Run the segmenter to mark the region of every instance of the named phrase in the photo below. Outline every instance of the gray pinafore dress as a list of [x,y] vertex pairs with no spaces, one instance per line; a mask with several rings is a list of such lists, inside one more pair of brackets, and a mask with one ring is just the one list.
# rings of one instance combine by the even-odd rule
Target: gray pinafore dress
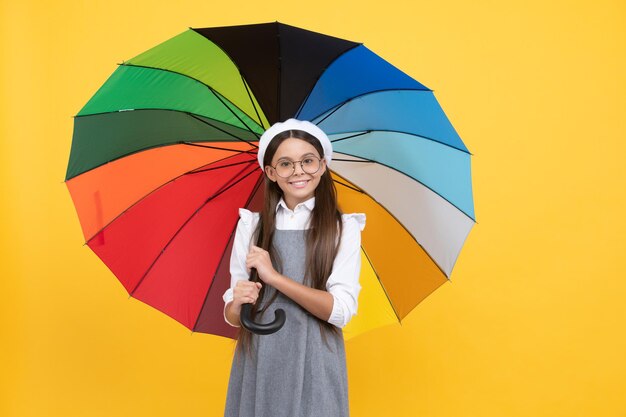
[[[326,332],[327,345],[322,337],[317,319],[281,292],[263,315],[257,316],[256,321],[267,322],[274,319],[274,309],[281,308],[286,312],[286,322],[280,330],[270,335],[252,335],[252,355],[247,355],[237,347],[233,360],[226,400],[225,417],[343,417],[349,414],[346,361],[343,335]],[[282,272],[274,265],[280,273],[302,284],[305,272],[305,230],[282,230],[276,229],[273,242],[282,262]],[[269,300],[276,290],[267,285],[264,301]]]

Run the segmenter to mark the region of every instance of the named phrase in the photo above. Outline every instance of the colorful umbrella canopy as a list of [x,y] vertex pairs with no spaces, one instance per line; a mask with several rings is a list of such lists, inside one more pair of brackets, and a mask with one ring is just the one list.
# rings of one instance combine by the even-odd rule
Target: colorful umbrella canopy
[[188,30],[121,64],[75,117],[72,145],[65,181],[75,205],[86,243],[116,276],[131,296],[165,313],[193,331],[236,338],[236,329],[224,323],[222,295],[230,285],[229,259],[240,206],[259,212],[263,198],[262,173],[256,162],[257,139],[272,123],[292,117],[317,123],[333,140],[334,153],[331,168],[343,212],[365,212],[368,222],[362,237],[361,293],[358,313],[343,331],[346,337],[399,321],[449,278],[466,238],[475,222],[470,171],[470,154],[430,90],[360,44],[275,22],[261,24]]

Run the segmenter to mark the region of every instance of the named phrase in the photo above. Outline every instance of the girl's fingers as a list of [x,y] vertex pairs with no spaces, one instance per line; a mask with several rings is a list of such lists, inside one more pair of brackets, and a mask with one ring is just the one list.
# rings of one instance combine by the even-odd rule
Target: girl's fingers
[[258,298],[259,293],[262,286],[259,282],[254,282],[246,281],[246,284],[237,285],[234,290],[234,297],[239,298],[247,297],[251,297]]
[[247,296],[253,296],[258,297],[259,291],[253,290],[244,290],[242,291],[238,291],[235,295],[242,297]]
[[268,252],[263,249],[257,246],[251,244],[249,253],[259,253]]
[[259,297],[252,296],[248,295],[250,296],[243,296],[239,298],[241,301],[241,303],[252,303],[254,304],[258,298]]
[[248,287],[252,288],[256,286],[256,287],[261,288],[261,283],[259,282],[254,282],[246,280],[240,280],[236,282],[235,288],[243,288]]
[[254,282],[246,280],[241,280],[236,283],[233,296],[241,303],[250,303],[255,304],[259,296],[259,292],[262,287],[262,282]]

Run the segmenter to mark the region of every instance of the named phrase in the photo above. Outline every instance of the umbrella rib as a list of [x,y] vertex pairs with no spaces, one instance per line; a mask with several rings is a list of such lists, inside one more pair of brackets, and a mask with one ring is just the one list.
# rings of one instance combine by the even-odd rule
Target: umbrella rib
[[[215,283],[218,270],[223,261],[225,256],[229,255],[224,250],[217,268],[214,274],[208,289],[207,290],[204,301],[202,305],[204,307],[206,304],[209,295],[214,283]],[[263,177],[260,177],[259,181],[258,181],[253,190],[250,194],[246,202],[244,207],[247,207],[250,203],[253,197],[262,183],[263,181]],[[196,329],[198,325],[198,320],[201,318],[199,313],[196,321],[192,330],[192,334],[195,328]],[[231,233],[229,240],[233,239],[233,235],[234,235],[236,231],[236,227],[234,227]]]
[[209,89],[220,102],[238,119],[248,130],[258,138],[260,138],[259,134],[251,129],[231,108],[223,101],[219,94],[217,94],[216,90],[209,86],[207,86]]
[[399,323],[401,324],[401,319],[398,313],[395,308],[391,299],[374,265],[366,250],[362,247],[361,248],[361,249],[374,273],[390,305]]
[[[359,134],[361,135],[376,132],[383,132],[403,134],[409,136],[420,138],[430,141],[435,142],[440,145],[446,146],[450,148],[469,155],[474,156],[469,150],[467,151],[458,148],[443,142],[431,137],[422,135],[420,134],[403,131],[394,130],[386,129],[371,129]],[[340,138],[331,142],[337,142],[342,140],[351,138],[359,135],[357,135]],[[348,132],[333,133],[335,134],[348,133]]]
[[[324,69],[320,73],[313,84],[313,88],[310,89],[298,110],[295,117],[298,118],[302,110],[305,106],[309,99],[311,94],[322,77],[331,66],[339,59],[344,55],[350,51],[360,46],[363,46],[363,43],[356,43],[353,47],[349,48],[342,52],[338,55],[334,57]],[[309,120],[313,120],[315,118],[309,118]]]
[[365,192],[359,188],[353,187],[342,182],[338,180],[334,179],[333,178],[333,182],[337,183],[344,186],[345,187],[349,188],[357,192],[365,194]]
[[75,115],[71,118],[85,118],[95,116],[118,113],[133,111],[133,112],[148,111],[158,110],[159,111],[169,111],[173,112],[186,114],[210,126],[215,129],[227,134],[232,137],[245,142],[253,145],[253,142],[247,141],[215,125],[210,123],[203,119],[198,117],[199,116],[211,120],[224,123],[234,127],[238,129],[246,130],[238,126],[233,125],[217,119],[203,115],[197,115],[191,112],[179,109],[163,108],[153,107],[155,108],[147,108],[129,109],[106,111],[95,113],[86,114],[80,115]]
[[[114,218],[83,243],[83,246],[86,245],[100,233],[127,211],[154,192],[160,188],[171,182],[172,182],[181,177],[189,174],[204,166],[214,164],[225,160],[231,158],[236,155],[231,155],[212,162],[208,164],[203,164],[198,167],[191,170],[185,172],[173,178],[158,186],[140,198],[121,212]],[[250,163],[257,162],[256,161],[250,161]]]
[[259,123],[260,126],[265,129],[265,126],[264,126],[261,118],[255,103],[253,99],[251,94],[244,77],[243,76],[240,71],[240,73],[241,79],[249,98],[257,116]]
[[[246,82],[240,68],[237,64],[236,60],[231,57],[229,53],[220,45],[203,36],[201,37],[216,47],[229,59],[232,64],[238,71],[242,79],[245,88],[258,119],[260,127],[265,130],[263,123],[257,108],[252,98]],[[242,113],[246,114],[240,107],[235,105]],[[188,28],[192,30],[198,34],[197,30],[191,27]],[[208,86],[208,84],[207,87],[212,88]]]
[[[154,265],[180,232],[191,219],[208,203],[252,174],[257,170],[253,169],[242,177],[233,182],[232,177],[230,184],[226,183],[217,191],[203,202],[187,219],[178,229],[159,253],[134,287],[129,293],[131,297],[141,284],[142,284]],[[241,175],[248,167],[245,167],[237,173],[233,178]]]
[[211,149],[222,150],[228,151],[235,152],[239,154],[255,154],[249,150],[232,149],[232,148],[219,147],[207,145],[203,145],[199,143],[193,142],[182,141],[179,143],[184,144],[190,146],[194,146]]
[[[258,148],[258,146],[252,142],[248,141],[245,140],[229,132],[216,126],[201,118],[189,112],[184,112],[184,113],[197,120],[210,126],[215,129],[227,134],[228,135],[238,140],[246,143]],[[184,142],[187,143],[189,142]]]
[[[384,210],[398,223],[415,242],[430,259],[432,262],[441,272],[448,280],[449,278],[445,272],[439,265],[432,257],[428,252],[405,226],[386,206],[381,203],[372,196],[362,189],[357,189],[357,191],[363,194],[368,197]],[[354,190],[354,188],[341,182],[334,180],[339,184]]]
[[[449,277],[448,279],[440,284],[436,287],[434,288],[427,294],[415,305],[408,311],[406,313],[403,318],[408,316],[419,304],[435,291],[442,285],[449,282],[452,283],[452,281]],[[402,324],[402,320],[400,320],[400,324]]]
[[[333,160],[337,160],[349,162],[363,162],[374,163],[395,171],[416,182],[420,184],[444,200],[449,204],[454,207],[470,219],[475,223],[477,223],[477,221],[462,210],[448,199],[421,181],[391,166],[386,164],[379,161],[371,160],[365,158],[361,161],[355,160],[345,160],[341,159],[333,158]],[[356,158],[362,158],[362,157],[344,152],[339,152],[342,154],[352,156]]]
[[[282,52],[280,40],[280,26],[276,25],[277,30],[276,31],[276,37],[278,56],[278,65],[277,96],[277,111],[276,115],[277,121],[281,121],[281,102],[282,102],[281,98],[282,76]],[[267,122],[272,123],[271,120]]]
[[[341,108],[346,102],[344,103],[342,103],[334,108],[330,113],[320,120],[315,123],[318,126],[323,122],[329,117]],[[314,118],[310,119],[313,120],[314,120]]]
[[[139,65],[126,63],[116,64],[120,65],[139,68],[144,68],[168,72],[182,76],[193,80],[207,87],[224,106],[235,115],[250,132],[254,134],[258,137],[258,135],[233,112],[231,108],[224,103],[220,98],[221,93],[220,93],[215,89],[207,84],[196,78],[183,73],[164,68],[152,67],[153,66]],[[228,100],[232,105],[238,109],[243,113],[246,114],[240,107]],[[259,127],[263,127],[261,123]]]
[[372,130],[367,130],[365,131],[344,137],[332,140],[331,139],[331,143],[335,143],[344,140],[349,139],[360,136],[368,134],[372,132]]
[[212,167],[203,169],[199,169],[187,172],[186,175],[188,175],[200,173],[208,171],[216,170],[229,167],[245,164],[249,164],[253,162],[255,162],[255,160],[250,160],[252,161],[245,161],[239,162],[223,165],[216,167]]
[[[435,92],[432,90],[427,88],[427,90],[422,89],[410,88],[389,88],[387,89],[383,89],[367,91],[361,94],[354,96],[349,97],[348,99],[335,105],[336,106],[331,114],[351,101],[371,94],[390,91],[410,91],[431,92]],[[310,120],[314,120],[314,119],[323,115],[325,111],[329,111],[331,109],[326,109],[321,113],[315,116],[310,118]],[[329,116],[330,115],[328,115],[318,122],[319,124]]]
[[357,163],[375,163],[375,161],[365,159],[361,160],[346,159],[338,158],[333,158],[332,161],[352,162]]

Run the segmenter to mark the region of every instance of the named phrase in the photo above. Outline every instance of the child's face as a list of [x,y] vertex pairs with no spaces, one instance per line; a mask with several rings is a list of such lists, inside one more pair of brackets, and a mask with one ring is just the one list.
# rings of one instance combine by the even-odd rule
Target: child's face
[[[314,146],[303,140],[295,138],[287,138],[279,145],[271,162],[272,167],[266,166],[265,171],[270,180],[277,183],[283,192],[285,201],[288,207],[294,209],[296,205],[309,199],[314,196],[314,192],[320,181],[320,179],[326,170],[326,161],[318,152]],[[294,162],[305,160],[309,156],[321,158],[319,170],[312,174],[304,172],[300,163],[296,162],[294,170],[290,177],[285,178],[278,176],[275,169],[279,162],[286,160]]]

